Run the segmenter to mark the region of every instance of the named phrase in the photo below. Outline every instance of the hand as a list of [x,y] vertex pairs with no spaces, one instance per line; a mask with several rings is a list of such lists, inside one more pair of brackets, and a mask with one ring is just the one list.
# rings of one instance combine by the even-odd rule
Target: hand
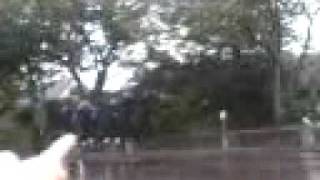
[[72,134],[68,134],[61,137],[51,144],[49,148],[38,155],[25,160],[21,160],[13,153],[9,151],[3,152],[0,153],[0,166],[1,170],[0,177],[1,180],[68,180],[68,161],[73,149],[76,147],[77,141],[77,136]]

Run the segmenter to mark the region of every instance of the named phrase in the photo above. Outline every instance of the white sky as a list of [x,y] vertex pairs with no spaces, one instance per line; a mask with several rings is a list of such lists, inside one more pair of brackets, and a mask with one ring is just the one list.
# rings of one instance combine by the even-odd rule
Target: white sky
[[[301,38],[299,42],[293,43],[289,47],[288,49],[293,51],[292,52],[295,54],[300,54],[302,50],[302,45],[304,42],[306,37],[308,26],[309,25],[307,20],[303,18],[298,18],[294,25],[293,26],[296,31],[300,36]],[[320,51],[320,37],[319,33],[320,27],[320,15],[319,18],[315,18],[312,29],[311,30],[312,33],[310,34],[312,35],[310,45],[310,51],[312,52],[316,52]]]
[[[304,17],[299,17],[292,26],[293,28],[296,32],[301,38],[301,40],[300,41],[296,43],[292,43],[292,44],[288,49],[292,50],[293,53],[297,55],[301,54],[302,48],[302,44],[304,43],[307,33],[307,31],[309,24],[308,20]],[[315,19],[313,21],[313,25],[311,29],[311,33],[310,52],[319,52],[320,50],[320,37],[319,33],[320,27],[320,14],[313,18]],[[309,3],[309,8],[313,11],[320,7],[320,3],[315,0],[307,0]]]

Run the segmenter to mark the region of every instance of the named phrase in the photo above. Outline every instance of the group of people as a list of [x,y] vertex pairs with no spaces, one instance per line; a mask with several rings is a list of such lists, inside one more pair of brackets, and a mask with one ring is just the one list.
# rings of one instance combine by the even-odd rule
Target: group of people
[[88,139],[86,138],[92,137],[96,137],[97,135],[98,117],[98,108],[91,103],[87,100],[82,100],[80,101],[68,101],[70,102],[64,104],[61,109],[61,116],[60,120],[61,124],[61,127],[64,131],[71,132],[75,133],[79,135],[81,140]]

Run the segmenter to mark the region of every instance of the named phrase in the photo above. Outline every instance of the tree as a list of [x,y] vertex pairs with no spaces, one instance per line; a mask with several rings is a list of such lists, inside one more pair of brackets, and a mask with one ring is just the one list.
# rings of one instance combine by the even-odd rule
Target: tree
[[25,17],[25,12],[23,8],[29,2],[25,1],[2,1],[0,4],[1,12],[0,25],[1,23],[0,36],[1,40],[0,45],[1,49],[0,54],[0,72],[2,79],[0,87],[0,92],[2,99],[2,103],[1,108],[10,109],[15,105],[15,101],[19,93],[20,86],[23,84],[23,80],[27,76],[21,66],[27,62],[27,55],[35,53],[35,50],[33,49],[34,41],[30,42],[26,41],[31,40],[35,35],[28,31],[32,27],[28,26],[23,26],[23,21],[22,17]]
[[306,15],[310,12],[306,5],[307,2],[287,0],[279,1],[274,0],[266,1],[247,0],[237,1],[231,0],[222,2],[218,1],[204,2],[199,6],[198,14],[193,14],[184,22],[192,29],[188,38],[196,41],[205,47],[202,54],[206,55],[209,50],[219,50],[218,46],[223,42],[234,44],[240,49],[258,49],[264,51],[269,58],[273,68],[273,103],[274,101],[273,110],[274,118],[275,123],[280,123],[281,115],[281,95],[280,72],[280,52],[282,48],[297,38],[289,24],[299,15]]
[[[32,17],[26,24],[30,24],[31,21],[36,22],[35,31],[39,33],[38,40],[38,55],[29,56],[37,62],[37,66],[41,71],[41,75],[39,80],[45,88],[52,84],[52,78],[60,74],[69,74],[77,84],[77,89],[81,96],[88,96],[94,101],[100,98],[96,98],[101,94],[107,78],[108,70],[109,66],[119,59],[120,54],[126,47],[126,46],[135,42],[137,37],[132,28],[137,25],[137,20],[141,15],[141,8],[130,11],[131,5],[126,5],[126,3],[115,0],[93,1],[70,0],[55,2],[45,0],[43,1],[34,1],[33,6],[30,5]],[[94,88],[91,90],[83,81],[81,74],[89,71],[93,71],[97,73]]]
[[[94,1],[66,0],[68,1],[30,0],[27,1],[5,0],[0,2],[0,22],[1,26],[0,31],[0,36],[1,40],[0,45],[1,49],[0,54],[0,73],[3,78],[0,85],[1,112],[16,106],[16,100],[25,95],[30,98],[32,108],[33,120],[28,122],[33,125],[39,123],[43,125],[46,116],[40,112],[45,112],[44,108],[44,94],[45,90],[58,81],[61,74],[69,74],[77,84],[80,95],[85,96],[90,95],[93,101],[99,100],[99,96],[102,92],[109,66],[119,59],[119,54],[127,45],[135,42],[136,34],[132,32],[132,28],[136,23],[137,18],[141,16],[140,8],[129,12],[132,5],[128,5],[124,2],[114,0]],[[97,77],[94,90],[89,92],[81,77],[81,73],[90,70],[97,71]],[[92,33],[100,32],[99,38],[103,40],[103,43],[98,43],[92,39]]]
[[[165,63],[161,64],[158,68],[152,71],[147,71],[137,87],[134,89],[135,109],[132,114],[133,121],[138,125],[136,127],[142,135],[158,135],[168,133],[189,133],[193,131],[215,131],[220,122],[218,115],[221,108],[228,108],[230,118],[228,128],[234,129],[258,128],[270,125],[271,111],[271,103],[269,85],[271,68],[262,63],[263,59],[257,58],[256,63],[248,64],[245,63],[232,67],[226,63],[211,59],[207,61],[203,60],[198,64],[189,63],[181,64],[177,62]],[[239,66],[245,67],[239,70]]]

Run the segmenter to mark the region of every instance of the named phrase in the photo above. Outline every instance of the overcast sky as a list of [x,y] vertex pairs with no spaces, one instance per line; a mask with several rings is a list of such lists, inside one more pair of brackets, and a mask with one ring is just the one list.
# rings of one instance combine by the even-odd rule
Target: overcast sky
[[[302,44],[303,44],[307,34],[307,30],[309,25],[309,23],[307,19],[303,17],[299,17],[301,18],[298,18],[292,26],[293,26],[293,28],[300,37],[301,39],[301,41],[295,43],[291,43],[293,44],[288,48],[295,54],[298,55],[301,53],[302,49]],[[313,27],[312,25],[311,40],[310,44],[311,46],[311,52],[319,52],[320,50],[320,36],[319,32],[320,28],[320,16],[318,15],[314,18]],[[305,0],[308,1],[310,6],[309,8],[313,11],[320,7],[319,1],[318,3],[317,0]]]

